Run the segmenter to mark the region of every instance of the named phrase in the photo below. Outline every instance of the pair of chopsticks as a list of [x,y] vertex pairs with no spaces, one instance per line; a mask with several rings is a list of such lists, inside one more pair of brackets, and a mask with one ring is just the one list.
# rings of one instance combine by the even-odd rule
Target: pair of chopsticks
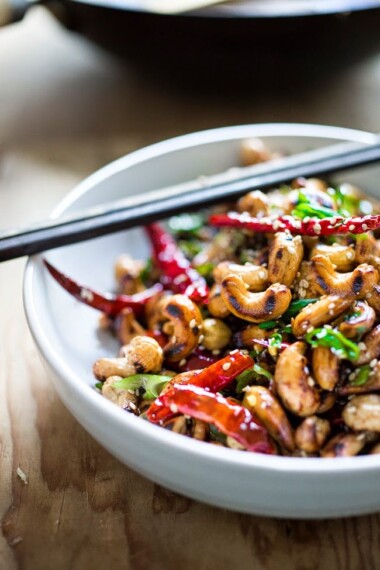
[[0,234],[0,262],[83,241],[140,225],[146,224],[181,212],[194,210],[222,202],[233,200],[251,190],[273,188],[299,177],[317,176],[345,170],[380,161],[380,137],[377,143],[369,145],[361,145],[354,143],[344,143],[275,160],[259,165],[235,169],[216,175],[181,184],[144,193],[137,187],[133,189],[136,194],[125,199],[85,210],[74,215],[51,220],[23,229]]

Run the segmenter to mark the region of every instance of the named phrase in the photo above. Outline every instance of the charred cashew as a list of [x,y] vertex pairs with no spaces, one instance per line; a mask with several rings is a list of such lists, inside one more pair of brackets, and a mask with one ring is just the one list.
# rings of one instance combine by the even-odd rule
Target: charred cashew
[[245,392],[243,401],[243,405],[253,413],[253,415],[259,419],[272,437],[283,447],[289,451],[294,451],[295,447],[294,442],[293,432],[288,419],[280,404],[268,389],[262,386],[250,386]]
[[142,336],[146,335],[146,331],[139,323],[135,318],[133,310],[129,308],[124,308],[121,312],[117,319],[116,318],[115,326],[118,338],[122,345],[126,345],[130,343],[132,339],[136,336]]
[[210,288],[209,298],[208,309],[211,315],[215,317],[224,318],[228,316],[230,312],[222,298],[220,286],[215,284]]
[[355,339],[360,338],[372,328],[376,319],[376,315],[374,309],[370,307],[366,302],[359,301],[354,303],[352,308],[353,314],[348,316],[339,326],[339,330],[349,339]]
[[245,212],[249,213],[252,217],[260,217],[265,216],[269,214],[269,208],[268,197],[264,193],[259,190],[255,190],[245,195],[239,200],[237,204],[237,208],[239,212]]
[[163,309],[167,301],[168,295],[165,291],[164,293],[160,293],[156,296],[155,296],[147,302],[145,312],[147,324],[149,330],[154,331],[161,330],[163,324],[166,320],[166,317],[163,313]]
[[322,448],[330,432],[330,425],[328,421],[319,417],[314,415],[307,418],[298,426],[295,432],[295,442],[298,448],[308,453],[316,453]]
[[284,232],[278,232],[274,237],[270,246],[268,266],[268,276],[270,283],[281,283],[289,287],[292,285],[298,271],[303,258],[304,250],[302,239],[300,236],[293,236]]
[[378,444],[374,444],[376,445],[371,449],[370,454],[380,454],[380,443],[376,443]]
[[93,373],[99,380],[104,380],[111,376],[116,376],[127,377],[137,373],[152,372],[157,372],[161,370],[163,359],[163,351],[157,341],[150,337],[144,336],[135,336],[129,344],[121,349],[121,358],[103,358],[96,361],[93,366]]
[[250,325],[242,330],[235,333],[233,337],[233,341],[234,345],[238,348],[253,348],[255,344],[255,340],[267,339],[270,335],[271,331],[261,329],[256,325]]
[[140,278],[141,272],[144,266],[143,262],[134,259],[126,253],[117,258],[115,265],[115,278],[119,285],[122,292],[129,295],[134,294],[143,290],[144,286]]
[[216,283],[220,284],[227,276],[236,275],[240,277],[248,287],[249,290],[256,292],[262,291],[267,287],[268,281],[268,272],[266,268],[248,263],[249,264],[241,265],[226,261],[218,264],[213,271],[213,275]]
[[277,392],[286,408],[295,414],[302,417],[313,415],[317,412],[321,401],[320,392],[316,389],[314,380],[310,375],[305,355],[306,347],[305,343],[300,342],[296,342],[284,350],[280,355],[276,365],[274,379]]
[[368,443],[375,439],[374,434],[366,432],[356,434],[354,433],[341,433],[331,439],[321,451],[320,453],[322,457],[328,458],[333,457],[348,457],[357,455],[365,446]]
[[247,166],[261,163],[270,160],[279,156],[277,153],[274,153],[268,149],[262,140],[258,138],[250,138],[242,142],[241,149],[241,158],[243,165]]
[[230,311],[236,316],[242,319],[255,323],[259,323],[278,318],[286,311],[291,301],[291,292],[286,286],[278,283],[271,285],[265,292],[259,293],[251,293],[247,291],[245,284],[241,277],[234,275],[229,275],[221,282],[221,291],[223,300]]
[[380,432],[380,395],[376,394],[368,394],[356,396],[350,400],[343,410],[342,416],[347,426],[356,431],[366,430],[376,432]]
[[337,399],[337,393],[335,392],[328,392],[326,391],[321,393],[321,402],[319,407],[317,411],[318,414],[323,414],[328,411],[334,406]]
[[137,411],[137,403],[138,399],[136,394],[128,390],[117,388],[113,385],[118,381],[122,380],[122,377],[114,375],[107,378],[102,387],[102,395],[111,401],[124,409],[129,409],[136,413]]
[[322,255],[328,258],[333,265],[335,265],[337,270],[343,272],[348,272],[353,270],[355,259],[355,252],[352,246],[346,245],[341,245],[335,242],[332,246],[317,243],[310,253],[310,258],[314,258],[318,255]]
[[349,383],[341,387],[338,391],[339,395],[347,396],[350,395],[371,393],[380,391],[380,364],[378,361],[375,366],[372,368],[367,380],[363,384],[357,385],[353,382],[354,383]]
[[332,391],[335,387],[339,379],[339,358],[327,347],[318,346],[312,350],[312,365],[315,379],[321,388],[325,390]]
[[377,268],[380,268],[380,246],[379,242],[375,239],[373,235],[369,234],[364,234],[357,236],[356,240],[355,253],[355,259],[357,263],[369,263]]
[[356,267],[352,272],[339,274],[335,271],[335,267],[329,259],[322,255],[317,255],[312,259],[312,263],[317,275],[317,286],[321,294],[337,294],[341,296],[354,296],[360,299],[365,298],[366,294],[370,292],[373,285],[377,283],[379,278],[379,273],[372,265],[368,265],[364,263]]
[[189,354],[195,348],[198,343],[202,322],[202,316],[197,305],[184,295],[177,294],[167,298],[163,308],[163,313],[174,325],[174,333],[167,344],[164,348],[164,353],[167,359],[173,362],[180,361]]
[[367,364],[380,356],[380,325],[376,325],[369,333],[367,333],[359,344],[360,352],[359,359],[355,362],[359,366]]
[[327,295],[322,297],[316,302],[305,307],[292,321],[292,332],[297,337],[304,335],[310,327],[315,328],[330,322],[350,307],[353,302],[353,297],[347,297],[345,298],[338,295]]
[[204,337],[202,344],[206,349],[211,350],[218,350],[223,348],[229,344],[232,334],[231,330],[222,320],[218,319],[208,318],[203,321],[202,330]]

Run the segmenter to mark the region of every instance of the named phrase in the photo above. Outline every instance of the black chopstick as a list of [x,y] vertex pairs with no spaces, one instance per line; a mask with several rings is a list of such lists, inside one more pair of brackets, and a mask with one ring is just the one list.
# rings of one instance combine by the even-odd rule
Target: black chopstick
[[251,190],[275,187],[299,177],[317,176],[345,170],[380,161],[380,142],[368,145],[360,145],[352,143],[344,143],[276,160],[252,167],[247,167],[186,183],[145,193],[139,193],[139,188],[135,188],[136,195],[117,202],[92,208],[74,215],[51,220],[20,230],[13,230],[0,235],[0,262],[83,241],[154,221],[185,211],[189,211],[234,199]]

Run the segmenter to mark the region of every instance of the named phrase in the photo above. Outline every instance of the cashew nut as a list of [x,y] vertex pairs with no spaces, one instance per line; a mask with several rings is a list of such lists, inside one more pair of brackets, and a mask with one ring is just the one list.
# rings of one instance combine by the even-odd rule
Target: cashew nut
[[353,304],[352,311],[353,314],[349,315],[339,326],[339,330],[349,339],[356,339],[360,338],[372,328],[376,319],[376,315],[374,309],[370,307],[367,303],[360,301]]
[[237,208],[239,212],[245,212],[249,213],[252,217],[258,217],[267,216],[269,213],[269,208],[268,197],[264,193],[259,190],[255,190],[245,195],[239,200],[237,204]]
[[293,288],[294,292],[300,299],[307,298],[316,298],[320,296],[319,290],[317,289],[316,282],[316,275],[314,270],[310,261],[302,261],[295,279],[293,283]]
[[339,379],[339,359],[328,347],[318,346],[312,350],[312,365],[315,379],[321,388],[325,390],[332,391],[335,387]]
[[371,449],[370,454],[380,454],[380,443],[376,443],[378,444],[375,444],[373,448]]
[[269,150],[261,139],[257,138],[251,138],[243,141],[241,147],[241,156],[242,164],[246,166],[257,164],[268,161],[279,156],[278,154],[273,152]]
[[259,323],[278,318],[286,311],[291,301],[291,292],[286,286],[278,283],[271,285],[265,292],[259,293],[251,293],[247,291],[245,284],[241,277],[234,275],[229,275],[221,282],[221,291],[223,300],[230,311],[236,316],[242,319],[255,323]]
[[144,286],[140,278],[141,272],[144,266],[143,262],[134,259],[126,253],[117,258],[115,265],[115,278],[119,285],[122,292],[129,295],[134,294],[143,290]]
[[278,401],[268,389],[262,386],[251,386],[246,389],[243,401],[243,405],[253,413],[253,415],[259,419],[272,437],[284,448],[291,452],[295,449],[293,434],[289,421],[283,409]]
[[226,318],[230,313],[230,312],[222,298],[220,286],[215,284],[210,288],[209,298],[208,309],[211,315],[215,316],[213,317]]
[[377,268],[380,268],[380,244],[374,237],[371,233],[368,233],[357,236],[356,240],[355,253],[355,259],[357,263],[369,263]]
[[144,336],[135,336],[129,344],[121,349],[121,358],[103,358],[96,361],[93,366],[93,373],[99,380],[104,380],[112,376],[128,377],[137,373],[152,372],[157,372],[161,370],[163,359],[163,351],[157,341],[150,337]]
[[335,294],[324,296],[314,303],[307,306],[292,320],[292,332],[297,337],[303,336],[307,332],[310,327],[313,328],[319,327],[334,320],[338,316],[349,308],[353,301],[353,297],[347,297],[345,298]]
[[149,330],[154,331],[161,330],[163,323],[167,320],[163,313],[163,308],[166,304],[169,293],[164,292],[158,294],[148,301],[146,305],[145,312],[147,324]]
[[356,396],[350,400],[343,410],[342,416],[347,426],[355,431],[359,431],[366,430],[376,432],[380,432],[380,395],[376,394],[368,394]]
[[315,387],[315,382],[310,375],[307,363],[307,359],[304,355],[307,346],[301,342],[296,342],[284,350],[280,355],[276,365],[274,379],[276,390],[286,408],[297,415],[303,417],[315,414],[319,407],[321,399],[319,390]]
[[121,312],[116,320],[115,325],[116,330],[118,338],[122,345],[127,345],[136,336],[142,336],[146,335],[146,331],[135,318],[133,310],[129,308],[124,308]]
[[372,368],[367,380],[363,383],[356,385],[355,382],[346,384],[346,385],[341,387],[338,391],[339,395],[345,396],[358,394],[362,394],[376,392],[380,392],[380,363],[376,362],[374,367]]
[[176,294],[167,298],[163,308],[163,313],[174,325],[174,333],[167,344],[164,348],[164,353],[167,359],[173,362],[179,361],[191,353],[198,343],[202,322],[202,316],[199,309],[196,304],[184,295]]
[[377,315],[380,315],[380,286],[378,285],[373,285],[373,286],[369,293],[367,293],[366,298],[366,299],[368,303],[375,311]]
[[292,236],[291,234],[283,232],[278,232],[274,237],[270,246],[268,266],[268,276],[270,283],[281,283],[289,287],[292,285],[298,271],[303,258],[304,250],[302,239],[300,236]]
[[271,332],[266,330],[261,329],[256,325],[250,325],[242,330],[235,333],[233,337],[233,341],[234,345],[238,348],[253,348],[255,344],[255,339],[266,339],[270,336]]
[[298,426],[295,432],[295,442],[298,448],[308,453],[316,453],[322,448],[330,432],[330,425],[328,421],[319,417],[314,415],[307,418]]
[[318,255],[322,255],[328,258],[333,265],[335,265],[337,270],[341,272],[348,272],[353,270],[355,259],[355,252],[352,246],[346,245],[341,245],[335,242],[332,246],[328,245],[317,243],[310,253],[310,258],[314,258]]
[[227,276],[236,275],[240,277],[248,287],[249,290],[256,292],[262,291],[267,287],[268,281],[268,272],[266,268],[248,263],[244,265],[240,265],[227,261],[218,264],[213,271],[213,275],[216,283],[220,284]]
[[369,333],[367,333],[364,337],[360,343],[359,342],[360,354],[358,360],[356,361],[356,365],[360,366],[364,364],[367,364],[380,356],[380,325],[376,325]]
[[356,267],[352,272],[339,274],[335,271],[335,267],[328,258],[322,255],[318,255],[312,258],[312,263],[317,275],[316,282],[321,294],[337,294],[341,296],[354,296],[360,299],[365,298],[366,294],[370,292],[373,285],[377,283],[379,278],[379,273],[372,265],[368,265],[364,263]]
[[232,333],[230,328],[220,319],[208,318],[203,321],[203,326],[202,330],[204,338],[202,344],[206,349],[211,350],[219,350],[227,346],[231,339]]
[[106,398],[124,409],[129,409],[137,415],[138,411],[137,405],[138,399],[137,395],[131,391],[115,387],[114,384],[119,381],[123,378],[120,376],[114,375],[107,378],[102,387],[102,395]]
[[366,432],[356,434],[354,433],[341,433],[331,439],[321,451],[320,455],[325,458],[336,457],[346,457],[355,456],[359,454],[366,444],[374,440],[374,434]]

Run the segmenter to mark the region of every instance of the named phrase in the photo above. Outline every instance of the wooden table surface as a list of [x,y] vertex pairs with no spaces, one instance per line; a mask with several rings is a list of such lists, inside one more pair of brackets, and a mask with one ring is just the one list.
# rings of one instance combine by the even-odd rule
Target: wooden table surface
[[[25,259],[0,265],[1,318],[0,323],[0,570],[97,569],[166,570],[289,569],[376,569],[380,567],[380,519],[378,515],[326,522],[278,520],[241,515],[199,504],[157,486],[120,464],[97,444],[66,411],[51,386],[28,331],[22,307],[22,276]],[[201,96],[159,85],[125,67],[87,42],[61,29],[43,9],[35,9],[22,24],[0,31],[0,228],[5,228],[44,217],[75,184],[94,169],[131,150],[161,139],[190,131],[229,124],[274,121],[309,121],[380,131],[380,56],[372,55],[339,72],[332,82],[269,92],[251,90],[235,100],[219,91]],[[19,467],[26,476],[26,484],[16,472]]]

